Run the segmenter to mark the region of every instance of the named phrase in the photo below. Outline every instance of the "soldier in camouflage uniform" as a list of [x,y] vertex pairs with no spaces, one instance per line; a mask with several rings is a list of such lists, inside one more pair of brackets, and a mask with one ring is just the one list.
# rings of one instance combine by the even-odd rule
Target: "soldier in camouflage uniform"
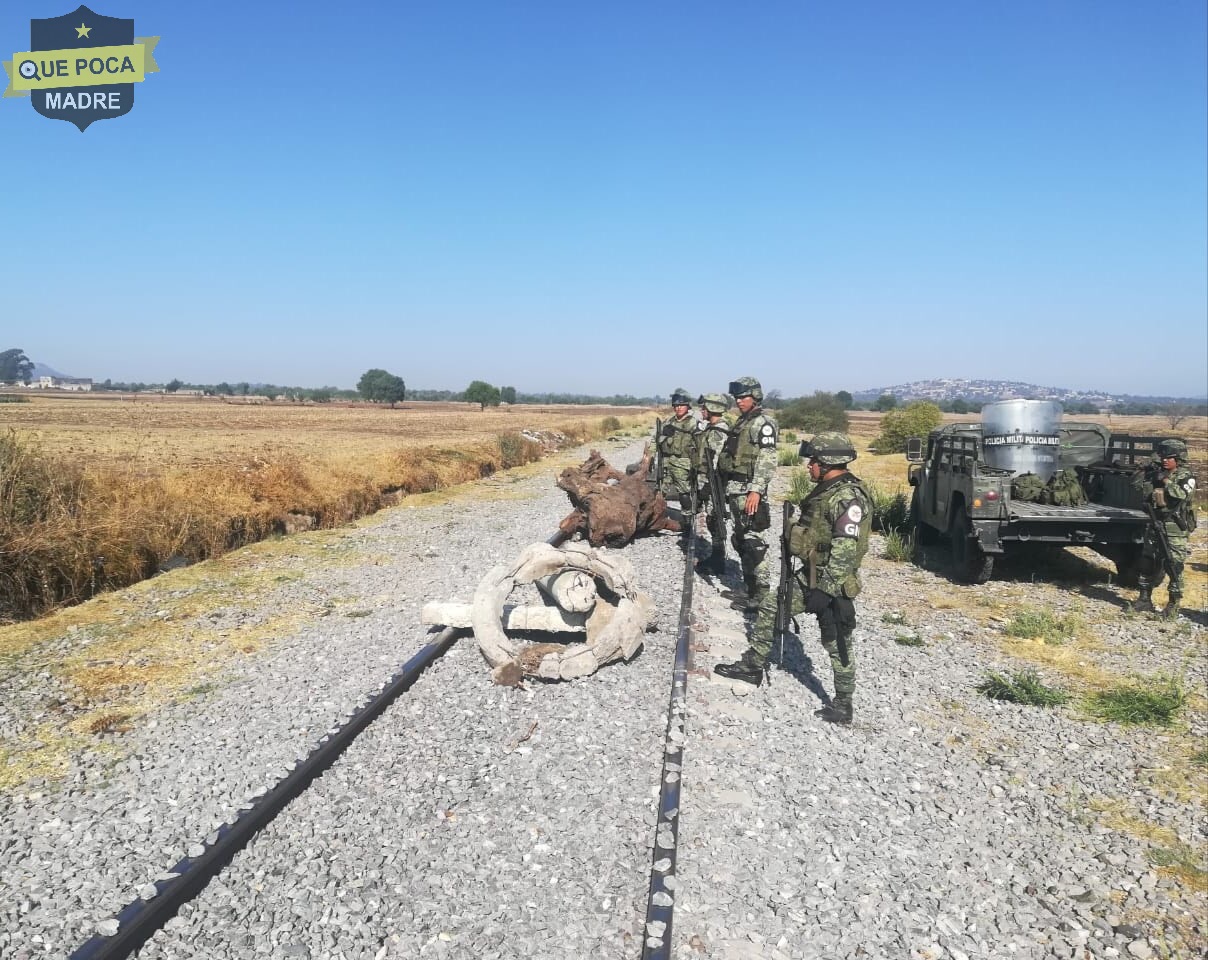
[[[1177,616],[1184,591],[1184,567],[1189,555],[1189,535],[1197,526],[1193,500],[1196,480],[1186,465],[1187,448],[1183,440],[1165,439],[1157,445],[1157,460],[1137,472],[1133,479],[1133,485],[1154,508],[1158,519],[1162,523],[1170,549],[1170,560],[1175,575],[1168,586],[1168,602],[1163,614],[1169,619]],[[1132,609],[1144,612],[1155,612],[1151,594],[1153,588],[1162,582],[1166,574],[1162,560],[1162,548],[1152,525],[1147,530],[1143,548],[1141,572],[1138,578],[1139,596]]]
[[[800,503],[800,516],[790,529],[790,552],[803,560],[803,567],[790,589],[792,616],[808,611],[818,617],[821,642],[832,663],[835,694],[831,704],[814,713],[824,721],[847,725],[852,721],[856,670],[852,636],[856,622],[854,600],[862,588],[857,571],[867,548],[872,518],[871,499],[860,480],[846,469],[857,455],[849,438],[840,433],[828,432],[816,436],[800,448],[816,486]],[[714,668],[721,675],[758,685],[771,648],[776,614],[776,597],[769,595],[760,606],[750,647],[737,663]]]
[[681,521],[686,531],[688,524],[693,522],[694,469],[693,462],[696,446],[697,418],[691,414],[691,400],[686,390],[678,387],[672,394],[671,401],[675,418],[663,422],[657,444],[662,457],[662,481],[660,490],[668,502],[678,501],[681,509]]
[[777,467],[777,425],[760,407],[763,395],[759,381],[750,377],[743,377],[729,383],[729,392],[733,396],[740,415],[733,425],[718,457],[717,465],[725,484],[725,493],[732,524],[731,542],[739,556],[746,591],[745,610],[753,613],[768,590],[767,531],[771,524],[768,488]]
[[729,435],[729,428],[723,417],[729,406],[729,398],[723,394],[708,394],[698,398],[702,416],[697,434],[696,459],[698,479],[702,484],[697,503],[705,505],[711,542],[711,555],[697,564],[698,572],[721,576],[725,569],[725,516],[715,516],[709,489],[706,462],[716,469],[717,459]]

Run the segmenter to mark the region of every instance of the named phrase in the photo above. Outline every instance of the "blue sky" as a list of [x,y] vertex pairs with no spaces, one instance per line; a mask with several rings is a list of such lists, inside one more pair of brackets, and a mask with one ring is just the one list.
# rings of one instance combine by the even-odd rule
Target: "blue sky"
[[[138,86],[132,113],[79,130],[37,115],[27,99],[0,99],[0,342],[71,375],[120,380],[352,385],[368,367],[385,367],[416,388],[462,389],[473,378],[535,391],[665,394],[678,384],[703,393],[745,374],[789,395],[952,375],[1147,394],[1204,395],[1208,390],[1208,32],[1204,0],[1073,0],[995,4],[960,2],[555,2],[98,4],[97,13],[135,18],[135,35],[160,35],[158,72]],[[70,3],[16,2],[0,10],[0,60],[29,45],[29,20],[69,13]]]

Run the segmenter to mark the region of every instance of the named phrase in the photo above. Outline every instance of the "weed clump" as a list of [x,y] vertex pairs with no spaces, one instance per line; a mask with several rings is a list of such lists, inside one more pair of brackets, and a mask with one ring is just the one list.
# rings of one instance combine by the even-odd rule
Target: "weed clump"
[[913,558],[915,550],[915,537],[911,534],[903,534],[895,529],[886,534],[884,553],[885,558],[894,562],[908,562]]
[[921,647],[925,646],[925,641],[919,634],[911,633],[898,634],[893,637],[894,641],[897,645],[909,647]]
[[602,418],[601,423],[601,432],[605,435],[615,434],[621,431],[622,427],[620,419],[612,415]]
[[1187,703],[1187,696],[1179,680],[1173,677],[1159,677],[1146,681],[1123,684],[1088,695],[1085,708],[1092,717],[1129,725],[1152,724],[1162,726],[1170,726],[1178,712]]
[[1008,636],[1026,639],[1041,639],[1047,645],[1060,645],[1074,638],[1078,625],[1078,619],[1072,616],[1058,617],[1046,610],[1024,609],[1013,616],[1004,629]]
[[1030,706],[1051,707],[1061,705],[1069,701],[1069,695],[1060,689],[1045,685],[1033,670],[1022,670],[1007,676],[994,672],[988,673],[985,679],[975,687],[976,691],[990,699]]
[[815,485],[809,476],[808,470],[802,469],[796,469],[791,473],[788,498],[795,502],[800,502],[813,490]]
[[895,531],[905,534],[912,525],[907,497],[899,490],[890,491],[883,490],[878,484],[868,481],[863,481],[872,501],[873,519],[873,529],[887,533]]
[[777,459],[778,466],[798,466],[800,462],[800,455],[796,446],[789,448],[778,448]]

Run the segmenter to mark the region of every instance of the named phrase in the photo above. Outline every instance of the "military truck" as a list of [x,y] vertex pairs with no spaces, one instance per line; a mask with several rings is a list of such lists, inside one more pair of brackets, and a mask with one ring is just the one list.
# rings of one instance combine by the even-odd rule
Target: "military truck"
[[[913,489],[911,511],[917,544],[926,545],[947,542],[954,577],[968,583],[984,583],[992,574],[995,559],[1027,543],[1052,547],[1087,546],[1115,562],[1120,584],[1135,585],[1148,516],[1130,480],[1136,468],[1152,458],[1159,437],[1113,434],[1104,426],[1090,422],[1060,421],[1060,413],[1046,424],[1027,423],[1013,428],[986,419],[989,408],[1015,404],[1035,404],[1043,401],[1010,401],[983,407],[983,422],[947,424],[923,438],[910,438],[907,451],[908,479]],[[1062,469],[1073,469],[1089,502],[1074,507],[1012,498],[1012,483],[1021,473],[1034,472],[1045,479]]]

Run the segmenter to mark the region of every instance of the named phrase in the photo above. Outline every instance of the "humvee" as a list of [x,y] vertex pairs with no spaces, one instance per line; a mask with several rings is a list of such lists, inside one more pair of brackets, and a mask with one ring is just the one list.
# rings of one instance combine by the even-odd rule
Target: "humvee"
[[928,437],[908,440],[908,480],[913,489],[911,510],[917,544],[927,545],[947,541],[954,577],[968,583],[984,583],[992,573],[995,559],[1024,543],[1060,547],[1075,545],[1090,547],[1115,563],[1121,584],[1135,585],[1148,517],[1130,479],[1136,468],[1153,457],[1155,445],[1163,437],[1114,435],[1105,427],[1096,423],[1067,421],[1061,424],[1056,469],[1074,468],[1090,502],[1081,506],[1062,506],[1011,499],[1014,471],[989,465],[983,453],[983,427],[981,423],[951,423],[931,432]]

